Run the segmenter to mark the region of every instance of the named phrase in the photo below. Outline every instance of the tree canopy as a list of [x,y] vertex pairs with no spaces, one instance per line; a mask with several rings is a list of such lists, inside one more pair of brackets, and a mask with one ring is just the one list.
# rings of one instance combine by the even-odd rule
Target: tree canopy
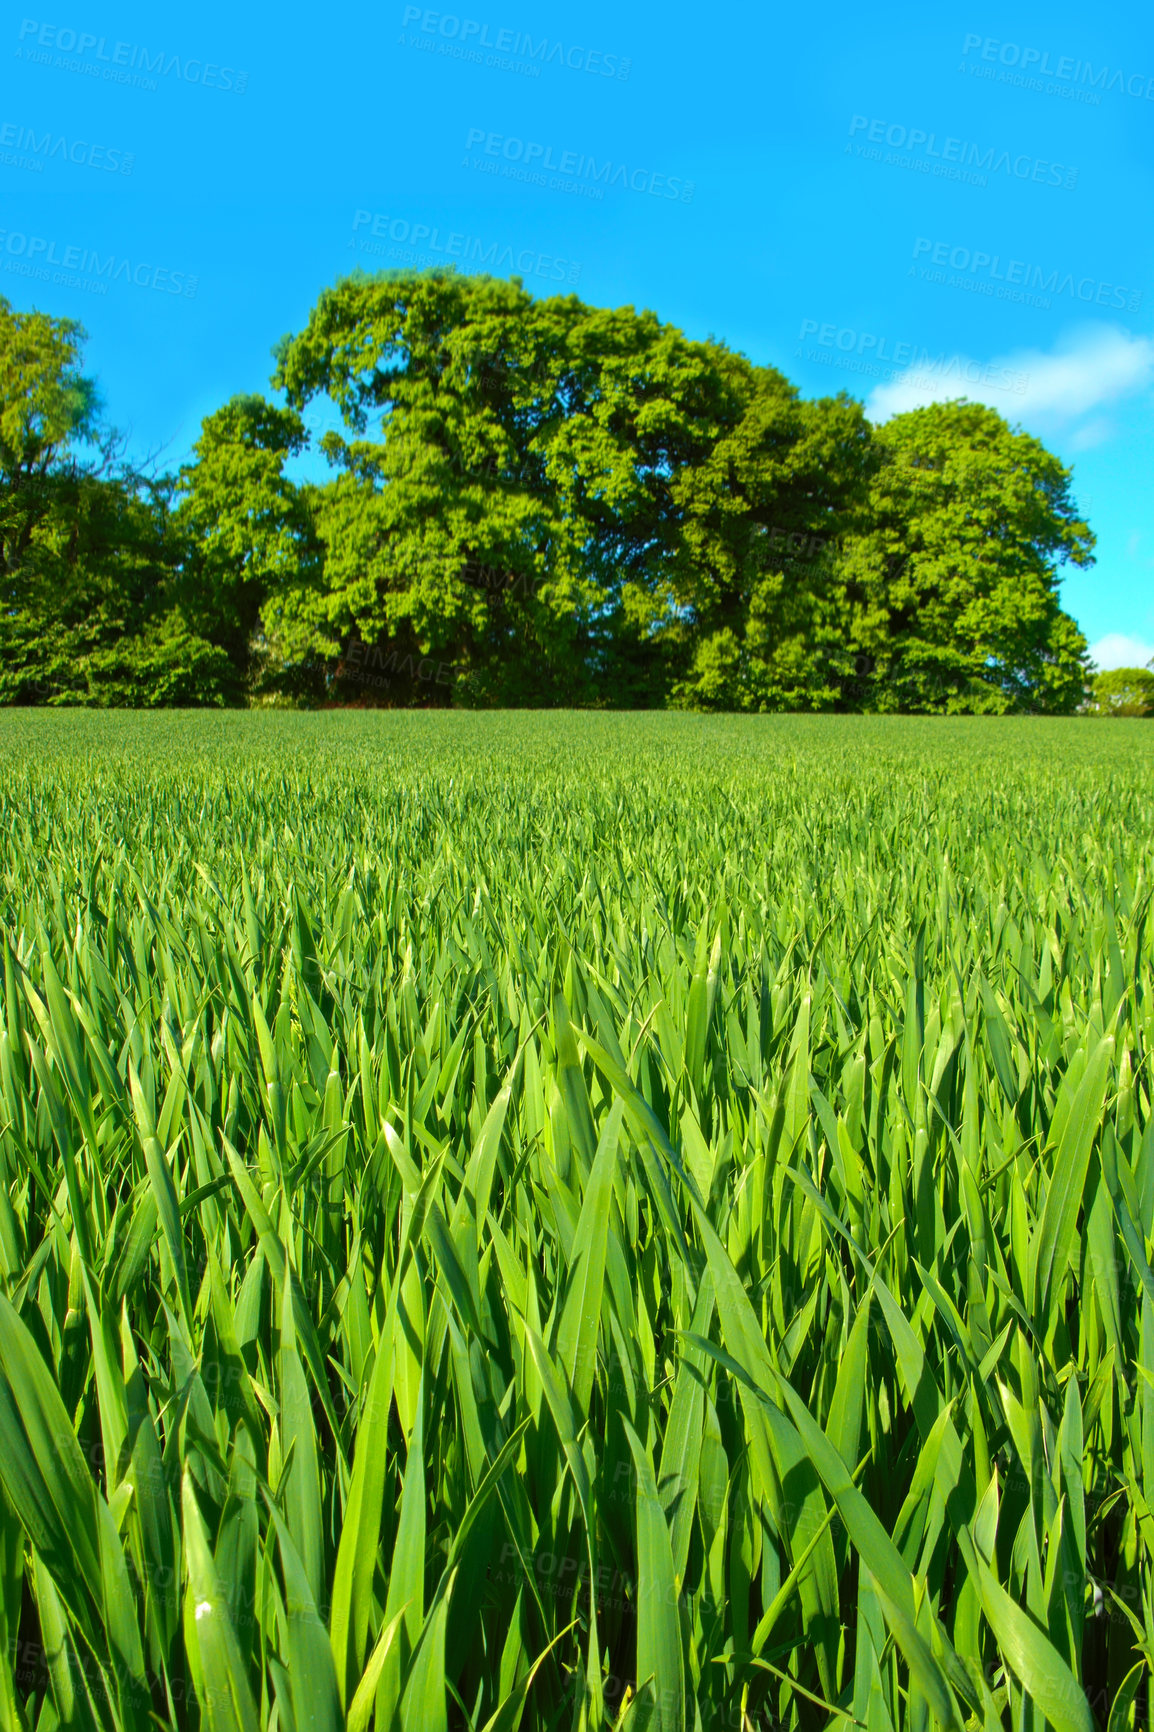
[[197,632],[180,606],[177,541],[169,514],[169,482],[143,476],[122,461],[122,443],[105,423],[97,385],[81,372],[82,326],[37,312],[19,313],[0,297],[0,584],[0,701],[149,706],[221,702],[241,691],[225,645]]
[[1154,718],[1154,673],[1147,668],[1122,668],[1097,673],[1093,681],[1091,693],[1087,706],[1089,713],[1103,717],[1128,718]]
[[[120,462],[93,383],[80,371],[81,328],[43,314],[0,313],[0,525],[6,590],[4,695],[9,701],[186,702],[290,701],[1068,713],[1083,703],[1089,675],[1084,638],[1059,603],[1060,566],[1092,562],[1094,538],[1072,501],[1072,473],[1038,441],[980,405],[958,402],[917,409],[876,427],[848,395],[806,401],[783,375],[713,341],[695,342],[648,310],[592,308],[573,295],[534,300],[519,282],[438,272],[355,274],[322,293],[305,326],[276,345],[271,399],[240,395],[206,418],[191,458],[174,477],[143,477]],[[318,442],[326,473],[301,479],[309,409],[329,406],[341,422]]]
[[1079,705],[1086,680],[1085,641],[1058,601],[1058,567],[1066,559],[1081,567],[1091,562],[1093,536],[1071,501],[1071,473],[1031,435],[1011,429],[997,412],[975,403],[948,403],[911,410],[876,430],[880,459],[863,522],[849,540],[839,568],[838,618],[849,624],[849,648],[855,659],[855,693],[868,708],[969,710],[1000,713],[1033,709],[1067,711]]

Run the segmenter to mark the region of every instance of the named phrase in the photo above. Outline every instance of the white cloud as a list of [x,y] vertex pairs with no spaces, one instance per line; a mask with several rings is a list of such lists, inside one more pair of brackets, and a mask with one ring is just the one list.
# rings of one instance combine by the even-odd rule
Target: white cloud
[[1004,363],[1025,372],[1028,382],[1023,398],[1023,412],[1052,414],[1069,419],[1147,387],[1154,378],[1154,338],[1136,337],[1116,327],[1087,327],[1066,340],[1064,351],[1048,356],[1039,351],[1022,351]]
[[[1017,350],[982,364],[962,356],[944,357],[940,365],[922,362],[891,383],[877,387],[869,399],[868,412],[875,422],[917,406],[964,396],[996,408],[1012,421],[1040,418],[1063,425],[1154,383],[1154,338],[1136,336],[1116,326],[1092,324],[1066,334],[1052,354],[1037,350]],[[1080,430],[1085,443],[1097,443],[1105,430],[1101,417]]]
[[1108,671],[1119,668],[1143,668],[1154,658],[1154,644],[1120,633],[1109,633],[1090,646],[1090,654],[1099,671]]

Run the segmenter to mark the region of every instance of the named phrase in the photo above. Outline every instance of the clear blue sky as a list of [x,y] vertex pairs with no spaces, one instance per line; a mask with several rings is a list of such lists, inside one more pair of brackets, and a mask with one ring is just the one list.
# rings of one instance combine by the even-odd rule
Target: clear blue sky
[[302,325],[320,289],[356,263],[372,268],[454,256],[468,269],[492,262],[542,294],[573,289],[592,304],[632,304],[782,368],[808,396],[850,389],[878,419],[914,402],[963,393],[989,401],[1075,465],[1077,495],[1099,537],[1098,565],[1065,581],[1063,599],[1094,644],[1122,636],[1154,655],[1154,18],[1149,5],[903,5],[875,8],[541,5],[539,0],[466,0],[455,13],[380,0],[371,7],[151,6],[93,0],[18,0],[0,31],[0,294],[83,320],[112,419],[171,464],[185,457],[203,416],[237,391],[266,390],[275,339]]

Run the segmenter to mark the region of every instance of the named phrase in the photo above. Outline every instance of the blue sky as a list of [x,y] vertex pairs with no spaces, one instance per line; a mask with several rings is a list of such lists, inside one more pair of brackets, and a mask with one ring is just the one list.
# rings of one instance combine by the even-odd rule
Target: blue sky
[[20,0],[0,29],[0,294],[82,320],[112,419],[168,465],[185,457],[203,416],[238,391],[267,390],[274,341],[303,324],[319,290],[345,271],[444,260],[521,276],[536,293],[576,292],[593,304],[648,306],[695,337],[715,336],[789,375],[808,397],[849,389],[877,420],[920,401],[965,394],[988,401],[1075,465],[1076,495],[1099,538],[1097,566],[1067,575],[1062,596],[1106,664],[1154,655],[1154,19],[1149,6],[893,5],[881,17],[858,8],[542,5],[539,0],[467,0],[454,12],[380,0],[372,7],[148,6],[97,0]]

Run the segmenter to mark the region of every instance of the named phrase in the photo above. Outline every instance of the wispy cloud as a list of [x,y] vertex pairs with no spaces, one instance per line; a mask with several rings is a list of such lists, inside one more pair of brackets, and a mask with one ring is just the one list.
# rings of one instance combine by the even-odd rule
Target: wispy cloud
[[[932,370],[912,368],[906,375],[876,389],[868,400],[868,413],[876,422],[912,408],[964,395],[998,409],[1013,421],[1039,419],[1065,428],[1081,416],[1148,388],[1154,381],[1154,337],[1136,336],[1114,325],[1088,324],[1066,334],[1052,352],[1026,348],[996,357],[984,371],[987,377],[1005,375],[1008,383],[967,386],[947,374],[937,379]],[[1100,416],[1079,431],[1083,446],[1099,443],[1107,433],[1108,423]]]
[[1108,671],[1118,668],[1142,668],[1154,659],[1154,644],[1120,633],[1109,633],[1090,646],[1090,655],[1100,671]]

